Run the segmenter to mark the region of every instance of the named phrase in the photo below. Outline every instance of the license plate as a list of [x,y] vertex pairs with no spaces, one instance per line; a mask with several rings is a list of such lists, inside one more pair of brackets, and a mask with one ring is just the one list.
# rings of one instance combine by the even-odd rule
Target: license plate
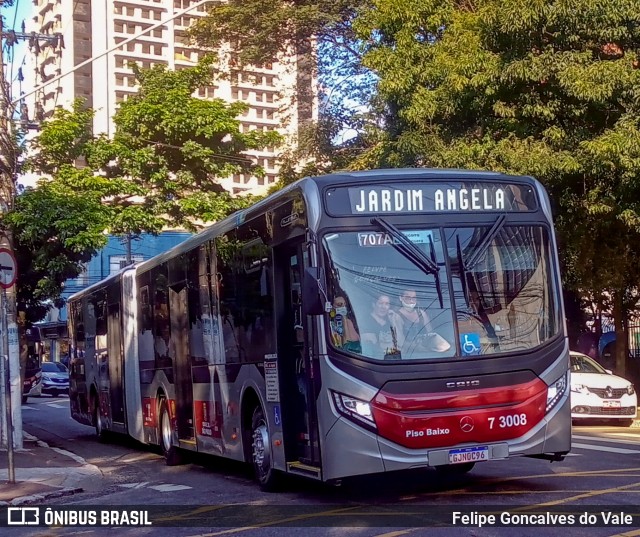
[[603,407],[606,408],[617,408],[621,407],[621,403],[620,401],[610,400],[606,400],[604,401],[603,402]]
[[449,456],[449,464],[458,464],[472,462],[485,461],[489,460],[489,451],[488,446],[479,446],[477,447],[465,448],[449,450],[448,454]]

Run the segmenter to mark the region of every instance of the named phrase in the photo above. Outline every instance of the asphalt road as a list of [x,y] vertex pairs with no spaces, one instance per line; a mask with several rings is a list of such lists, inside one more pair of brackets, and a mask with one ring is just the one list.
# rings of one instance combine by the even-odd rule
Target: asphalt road
[[[524,535],[544,536],[549,535],[640,536],[639,527],[625,525],[624,515],[633,514],[640,520],[640,428],[611,427],[603,423],[573,427],[573,452],[562,462],[550,463],[546,461],[522,458],[482,463],[466,476],[445,478],[431,470],[404,472],[349,480],[337,487],[296,479],[288,480],[283,490],[276,493],[263,493],[253,482],[248,468],[240,464],[211,457],[198,457],[181,466],[167,467],[161,457],[151,449],[122,438],[105,445],[96,440],[93,429],[76,423],[69,416],[68,399],[41,397],[22,407],[25,429],[54,446],[70,450],[100,468],[103,477],[83,484],[84,493],[55,500],[52,504],[71,506],[145,506],[160,509],[163,519],[178,526],[111,530],[96,528],[56,528],[53,535],[105,535],[109,534],[187,536],[249,535],[272,536],[297,535],[302,525],[307,537],[350,534],[356,537],[380,537],[462,535],[478,537]],[[453,517],[458,512],[457,527],[425,527],[429,520]],[[557,527],[540,524],[539,513],[556,521],[565,522]],[[41,530],[12,530],[12,535],[46,535]],[[497,523],[479,518],[482,514],[496,517]],[[581,514],[589,527],[579,527]],[[533,527],[522,526],[522,521],[533,522]]]

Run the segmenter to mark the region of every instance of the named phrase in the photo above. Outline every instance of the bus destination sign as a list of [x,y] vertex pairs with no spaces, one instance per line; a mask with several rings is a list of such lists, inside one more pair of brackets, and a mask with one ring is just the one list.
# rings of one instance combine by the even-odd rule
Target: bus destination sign
[[408,183],[396,185],[366,185],[335,188],[328,192],[327,201],[329,212],[338,215],[395,214],[453,212],[485,212],[489,211],[510,212],[517,212],[535,210],[537,206],[535,195],[532,188],[527,185],[496,183],[472,183],[474,184],[447,182],[449,183]]

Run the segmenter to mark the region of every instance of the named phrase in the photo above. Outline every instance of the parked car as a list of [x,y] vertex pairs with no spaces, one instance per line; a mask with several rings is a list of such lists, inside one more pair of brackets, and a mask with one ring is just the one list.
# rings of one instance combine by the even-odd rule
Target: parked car
[[60,393],[68,393],[69,387],[69,372],[66,366],[58,362],[42,362],[42,393],[46,394],[50,394],[55,397]]
[[42,377],[41,370],[36,361],[28,360],[25,372],[25,376],[23,382],[23,387],[22,404],[27,403],[28,397],[39,397],[42,392]]
[[633,384],[629,381],[613,374],[591,358],[583,354],[572,351],[570,355],[571,365],[571,410],[572,420],[585,418],[614,420],[623,425],[631,425],[637,414],[637,395]]

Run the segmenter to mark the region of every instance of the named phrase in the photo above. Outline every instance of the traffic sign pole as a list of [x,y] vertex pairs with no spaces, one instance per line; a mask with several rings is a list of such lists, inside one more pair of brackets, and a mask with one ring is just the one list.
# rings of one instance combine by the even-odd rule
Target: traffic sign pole
[[5,402],[7,431],[8,476],[8,483],[15,484],[14,443],[14,433],[11,398],[11,386],[10,379],[8,333],[7,310],[7,303],[6,288],[2,286],[1,296],[2,300],[1,312],[2,338],[2,356],[3,364],[6,359],[4,380],[5,384]]
[[[2,382],[5,387],[4,394],[5,398],[6,424],[6,434],[8,461],[8,482],[12,484],[15,483],[14,445],[14,430],[11,394],[11,363],[9,355],[8,322],[8,309],[6,289],[14,285],[17,275],[17,265],[15,257],[12,251],[5,247],[0,247],[0,276],[1,300],[0,317],[2,348]],[[23,389],[19,385],[18,389]],[[20,399],[22,394],[20,390]]]

